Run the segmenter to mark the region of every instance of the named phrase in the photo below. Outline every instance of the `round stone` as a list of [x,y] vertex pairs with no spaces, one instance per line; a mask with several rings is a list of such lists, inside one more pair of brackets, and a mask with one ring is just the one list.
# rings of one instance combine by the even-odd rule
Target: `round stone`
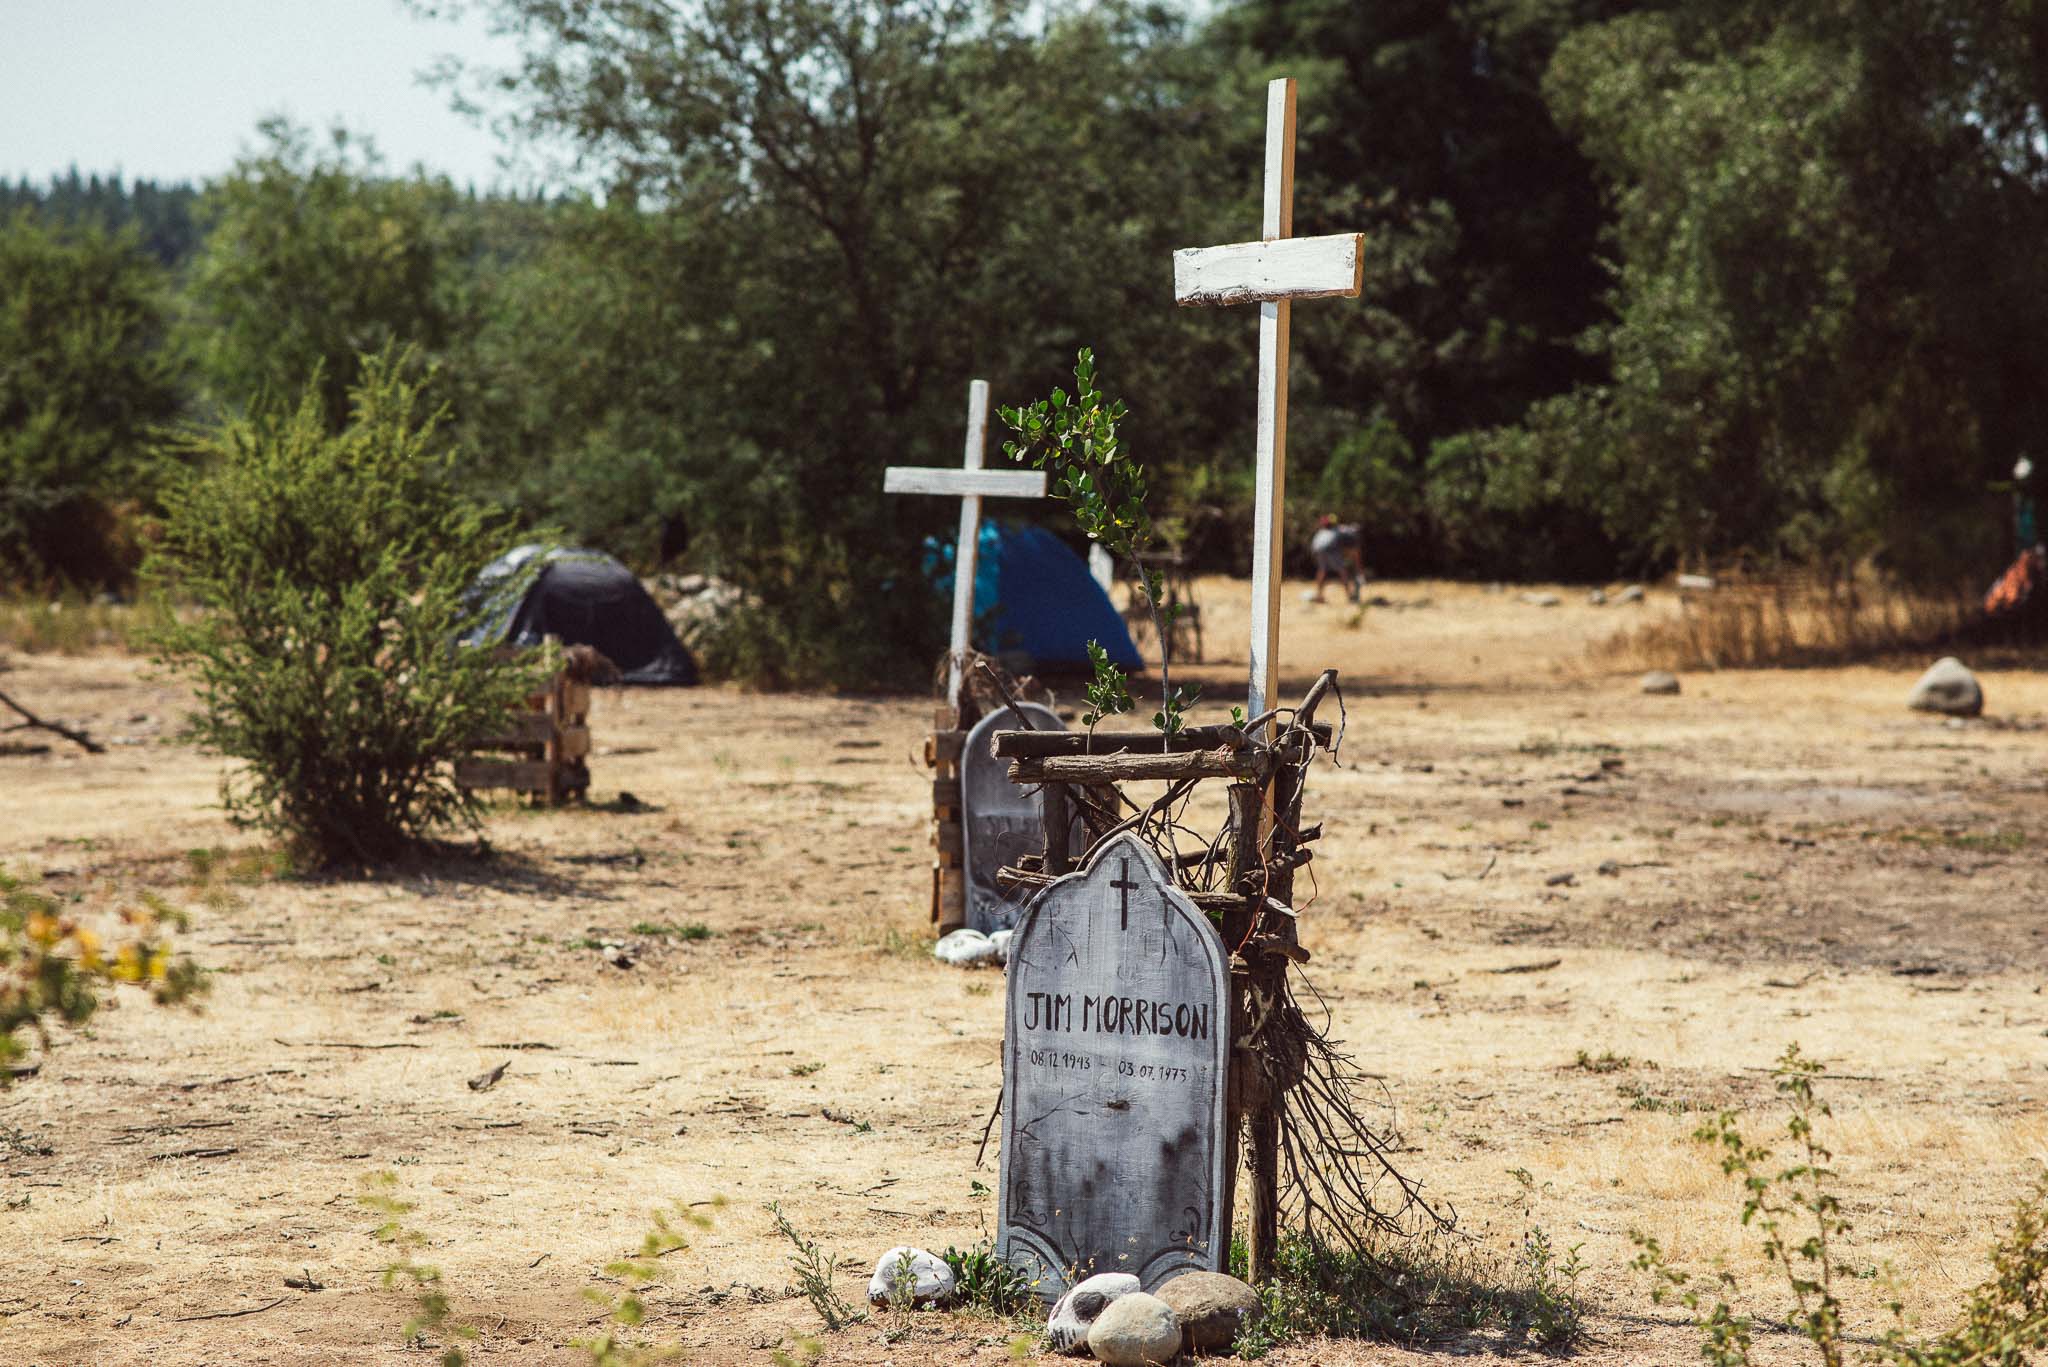
[[1257,1292],[1245,1282],[1226,1274],[1203,1271],[1188,1271],[1173,1277],[1161,1286],[1157,1295],[1175,1312],[1188,1348],[1201,1350],[1228,1349],[1235,1342],[1240,1330],[1258,1317],[1262,1307]]
[[878,1260],[868,1286],[870,1304],[878,1306],[935,1307],[952,1300],[956,1282],[952,1268],[941,1258],[925,1250],[906,1246],[891,1249]]
[[1908,706],[1913,709],[1961,717],[1973,717],[1982,713],[1984,701],[1981,687],[1970,670],[1956,657],[1944,657],[1928,669],[1915,684],[1909,696]]
[[1103,1309],[1089,1329],[1086,1345],[1095,1357],[1109,1367],[1167,1367],[1176,1360],[1182,1345],[1182,1330],[1172,1308],[1159,1298],[1140,1291],[1121,1296]]
[[1082,1355],[1088,1351],[1088,1333],[1094,1321],[1108,1305],[1118,1298],[1139,1291],[1141,1284],[1137,1276],[1126,1273],[1101,1273],[1087,1278],[1070,1288],[1053,1307],[1048,1322],[1047,1337],[1054,1350],[1063,1354]]

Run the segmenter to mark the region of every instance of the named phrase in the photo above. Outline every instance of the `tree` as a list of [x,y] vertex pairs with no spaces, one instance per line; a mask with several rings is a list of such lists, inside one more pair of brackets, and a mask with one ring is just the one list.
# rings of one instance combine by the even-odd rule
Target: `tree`
[[188,286],[194,314],[188,336],[214,400],[232,411],[269,396],[295,396],[314,374],[321,378],[321,411],[331,431],[348,421],[350,392],[361,379],[360,359],[397,343],[431,363],[456,342],[466,325],[462,267],[474,245],[473,223],[446,180],[388,178],[374,150],[336,129],[326,147],[317,149],[307,132],[279,119],[261,125],[265,146],[208,189],[200,210],[208,233]]
[[[1214,228],[1207,88],[1170,17],[1109,5],[1034,27],[1018,7],[951,0],[810,0],[767,6],[744,0],[602,0],[570,10],[543,0],[498,0],[496,14],[523,42],[525,63],[509,80],[521,129],[569,145],[607,202],[569,212],[564,242],[534,267],[544,274],[495,297],[493,374],[536,376],[536,392],[504,396],[483,446],[521,452],[518,464],[617,473],[691,528],[693,561],[742,583],[758,609],[707,654],[755,676],[790,681],[921,679],[944,636],[937,597],[902,589],[917,578],[923,538],[944,532],[943,512],[880,497],[883,464],[937,462],[957,452],[965,383],[978,374],[1009,394],[1033,391],[1087,338],[1155,402],[1165,449],[1197,450],[1216,399],[1187,369],[1250,345],[1187,325],[1167,302],[1170,250]],[[545,300],[566,306],[546,332],[525,325]]]
[[0,223],[0,573],[99,584],[123,582],[135,569],[131,520],[149,498],[157,477],[155,442],[180,409],[179,387],[165,348],[166,319],[163,275],[129,232],[111,233],[92,222],[62,230],[43,225],[37,213],[23,208]]
[[[1220,12],[1209,40],[1227,51],[1250,50],[1274,71],[1297,75],[1302,90],[1295,231],[1304,234],[1364,229],[1368,246],[1363,296],[1355,308],[1296,318],[1295,358],[1317,402],[1301,404],[1294,426],[1302,478],[1319,478],[1318,453],[1346,450],[1360,427],[1389,419],[1407,445],[1384,488],[1424,484],[1423,456],[1436,442],[1519,418],[1531,403],[1601,377],[1601,368],[1573,340],[1602,317],[1601,233],[1610,220],[1592,166],[1547,109],[1540,84],[1555,50],[1573,31],[1633,7],[1632,0],[1382,0],[1240,0]],[[1375,511],[1378,552],[1417,569],[1457,559],[1457,537],[1441,528],[1390,525]],[[1420,502],[1411,499],[1392,522],[1411,522]]]
[[1911,577],[1940,579],[1995,563],[2001,528],[1983,509],[1984,492],[2048,419],[2026,359],[2048,344],[2048,318],[2037,306],[2048,272],[2031,245],[2048,222],[2048,155],[2036,133],[2048,116],[2048,34],[2028,8],[1965,0],[1901,6],[1845,0],[1795,8],[1725,0],[1585,28],[1562,45],[1545,84],[1548,99],[1611,185],[1615,204],[1613,320],[1584,334],[1587,351],[1611,367],[1611,380],[1541,406],[1509,448],[1535,467],[1503,478],[1567,489],[1609,527],[1669,556],[1788,555],[1843,563],[1875,555]]
[[315,373],[295,405],[261,404],[247,417],[228,420],[199,443],[197,465],[168,489],[163,539],[148,568],[154,579],[198,605],[200,614],[161,629],[163,656],[195,679],[201,712],[193,727],[202,745],[240,763],[223,778],[223,796],[234,820],[278,833],[310,865],[373,864],[441,831],[477,824],[474,797],[454,784],[448,765],[475,739],[496,729],[532,684],[531,662],[457,644],[485,608],[468,591],[478,571],[502,548],[500,520],[453,487],[452,448],[437,432],[438,415],[423,408],[421,382],[406,378],[414,359],[392,348],[362,361],[345,428],[329,433],[324,408],[325,376]]

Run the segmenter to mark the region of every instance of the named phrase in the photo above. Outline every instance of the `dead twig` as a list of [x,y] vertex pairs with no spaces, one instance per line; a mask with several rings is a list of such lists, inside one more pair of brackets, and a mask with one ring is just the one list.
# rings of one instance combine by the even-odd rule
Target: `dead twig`
[[1504,966],[1499,968],[1483,969],[1482,972],[1498,975],[1519,974],[1542,972],[1561,966],[1562,958],[1552,958],[1547,960],[1529,963]]
[[152,1161],[161,1161],[188,1158],[209,1158],[226,1156],[238,1153],[240,1148],[232,1146],[193,1148],[165,1153],[151,1156]]
[[282,1296],[262,1305],[231,1311],[215,1312],[192,1316],[174,1317],[174,1322],[193,1322],[242,1317],[261,1313],[284,1303],[291,1297]]
[[1001,1112],[1004,1095],[1003,1089],[999,1088],[998,1094],[987,1121],[977,1152],[975,1167],[979,1169],[994,1125]]
[[41,719],[3,692],[0,692],[0,703],[10,708],[25,720],[21,723],[5,730],[36,729],[49,731],[71,741],[91,754],[102,754],[106,751],[85,732]]
[[1495,867],[1498,857],[1497,853],[1490,856],[1484,867],[1477,874],[1471,875],[1454,874],[1439,872],[1441,877],[1447,881],[1457,881],[1466,880],[1479,881],[1484,879]]
[[273,1042],[284,1047],[331,1048],[361,1050],[367,1051],[424,1048],[421,1044],[409,1042],[367,1043],[331,1040],[288,1041],[273,1036]]

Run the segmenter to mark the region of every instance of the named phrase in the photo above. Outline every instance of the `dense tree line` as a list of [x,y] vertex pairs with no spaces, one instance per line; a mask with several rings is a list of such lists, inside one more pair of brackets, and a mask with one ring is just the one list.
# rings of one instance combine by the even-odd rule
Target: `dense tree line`
[[[1634,0],[1237,0],[1201,22],[1134,0],[1032,7],[1004,0],[491,1],[524,55],[515,71],[469,73],[461,94],[561,161],[554,196],[480,198],[428,177],[393,175],[357,144],[272,125],[260,149],[202,192],[93,179],[0,189],[17,252],[84,251],[130,304],[124,353],[148,358],[118,423],[0,405],[9,508],[41,470],[104,458],[98,497],[143,502],[172,417],[232,413],[319,376],[337,426],[364,355],[405,343],[450,415],[473,490],[646,566],[666,557],[740,581],[758,607],[709,649],[728,668],[759,677],[881,680],[937,642],[937,605],[901,591],[947,510],[878,493],[882,464],[956,461],[966,379],[984,375],[1008,403],[1045,391],[1091,345],[1191,552],[1217,566],[1241,564],[1249,524],[1252,337],[1248,316],[1171,307],[1170,250],[1249,237],[1256,222],[1264,78],[1285,71],[1302,83],[1297,232],[1366,231],[1365,298],[1297,313],[1293,513],[1303,523],[1325,507],[1368,524],[1368,558],[1381,570],[1594,577],[1737,559],[1877,565],[1921,580],[1989,573],[2003,554],[1998,480],[2040,431],[2038,234],[2048,207],[2048,23],[1996,0],[1638,3]],[[0,396],[30,346],[20,274],[0,276]],[[30,573],[93,575],[16,534],[0,554]],[[68,426],[105,433],[57,460],[20,454]],[[104,362],[60,337],[38,352],[85,375]]]

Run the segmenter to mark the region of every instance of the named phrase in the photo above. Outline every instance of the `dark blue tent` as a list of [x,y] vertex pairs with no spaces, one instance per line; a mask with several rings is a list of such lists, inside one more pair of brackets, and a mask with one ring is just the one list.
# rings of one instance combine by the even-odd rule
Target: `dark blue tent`
[[629,569],[610,555],[590,550],[531,544],[516,548],[481,570],[469,591],[483,602],[483,621],[462,639],[465,644],[537,645],[550,635],[565,645],[590,645],[617,666],[624,684],[693,685],[698,682],[697,666],[655,603]]
[[[1088,670],[1086,645],[1091,639],[1102,644],[1112,662],[1127,670],[1143,670],[1143,661],[1115,607],[1090,574],[1084,561],[1055,536],[1040,528],[1004,523],[989,519],[979,529],[975,592],[975,646],[992,654],[1015,652],[1029,657],[1032,668],[1042,671],[1060,669]],[[953,546],[929,543],[928,572],[948,598],[952,591]]]

